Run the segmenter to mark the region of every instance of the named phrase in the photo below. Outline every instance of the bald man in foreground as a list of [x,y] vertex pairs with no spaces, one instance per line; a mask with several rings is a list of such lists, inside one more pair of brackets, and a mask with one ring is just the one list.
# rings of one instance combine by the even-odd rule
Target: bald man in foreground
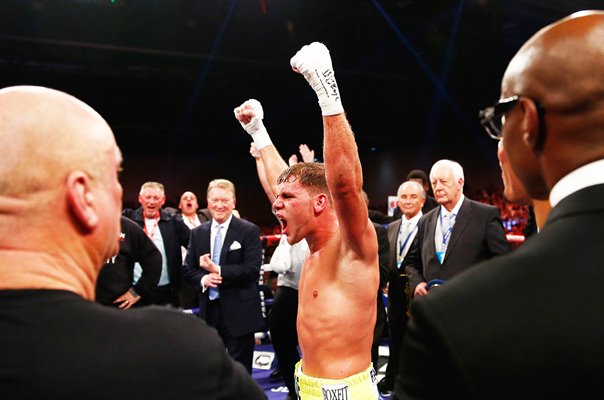
[[604,67],[604,12],[586,12],[573,15],[546,27],[533,36],[512,59],[504,75],[501,87],[501,100],[481,113],[482,122],[493,137],[501,137],[511,166],[532,199],[548,199],[553,207],[541,232],[510,254],[483,263],[448,283],[436,292],[415,302],[403,349],[400,374],[395,390],[396,399],[602,399],[601,373],[604,369],[604,264],[601,257],[604,244]]
[[122,188],[118,180],[121,156],[109,126],[94,110],[79,100],[64,93],[44,88],[20,86],[0,90],[0,148],[4,149],[0,162],[0,397],[8,399],[201,399],[261,399],[266,397],[240,364],[231,361],[217,334],[198,319],[170,309],[151,308],[123,311],[93,303],[97,275],[104,261],[117,253],[122,199]]

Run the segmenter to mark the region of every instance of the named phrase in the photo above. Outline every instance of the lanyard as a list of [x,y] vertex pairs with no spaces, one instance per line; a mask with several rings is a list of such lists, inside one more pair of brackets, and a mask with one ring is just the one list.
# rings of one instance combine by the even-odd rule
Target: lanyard
[[[405,248],[411,236],[417,228],[417,224],[414,225],[412,229],[411,229],[407,235],[407,236],[404,241],[401,245],[399,251],[399,256],[402,256],[403,251]],[[402,231],[401,232],[402,234]]]
[[153,238],[158,226],[159,216],[155,219],[154,217],[153,221],[154,220],[153,226],[151,232],[148,232],[147,230],[147,226],[146,219],[144,216],[144,224],[143,229],[144,231],[150,239],[154,239]]

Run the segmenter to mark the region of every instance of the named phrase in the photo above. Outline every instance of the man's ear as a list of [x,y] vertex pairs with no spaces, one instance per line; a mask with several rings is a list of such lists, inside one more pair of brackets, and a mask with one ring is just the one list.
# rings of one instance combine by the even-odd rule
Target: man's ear
[[328,196],[323,193],[320,193],[315,196],[314,207],[314,209],[315,213],[319,213],[325,209],[329,202]]
[[544,138],[539,137],[541,133],[540,126],[540,122],[539,113],[535,104],[531,99],[521,98],[520,103],[520,108],[522,112],[522,119],[521,126],[523,134],[522,139],[523,143],[529,147],[532,151],[536,153],[540,152]]
[[72,214],[75,218],[80,226],[86,231],[91,231],[99,224],[99,217],[95,205],[95,200],[91,185],[91,181],[87,174],[81,171],[72,171],[67,178],[67,197],[68,205]]

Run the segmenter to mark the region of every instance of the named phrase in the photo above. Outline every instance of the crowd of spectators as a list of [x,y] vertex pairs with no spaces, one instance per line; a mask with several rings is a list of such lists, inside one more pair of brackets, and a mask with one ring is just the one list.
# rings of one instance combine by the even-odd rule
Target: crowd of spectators
[[525,230],[529,214],[529,207],[526,205],[521,205],[512,203],[506,200],[502,194],[490,189],[483,189],[478,192],[469,196],[477,201],[495,206],[500,209],[500,217],[506,234],[519,235],[523,235]]
[[[466,195],[469,198],[487,204],[495,206],[500,209],[500,215],[506,234],[523,235],[529,215],[529,210],[528,206],[515,204],[506,200],[500,191],[492,188],[486,188],[476,189],[468,188]],[[276,218],[274,223],[258,223],[263,236],[278,235],[281,233],[280,226]],[[387,202],[385,199],[382,205],[375,202],[370,202],[370,208],[386,214],[387,212]],[[272,247],[278,245],[278,240],[274,243],[270,240],[266,242],[267,248],[265,258],[269,257],[272,251]],[[166,206],[175,208],[179,205],[177,200],[166,199]],[[126,201],[125,208],[130,208],[132,205]],[[247,219],[246,215],[242,215],[242,218]]]

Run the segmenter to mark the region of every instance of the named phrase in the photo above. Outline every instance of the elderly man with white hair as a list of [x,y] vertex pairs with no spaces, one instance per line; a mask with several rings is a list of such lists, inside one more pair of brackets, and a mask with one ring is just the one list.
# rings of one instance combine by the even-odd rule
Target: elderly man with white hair
[[420,219],[416,236],[404,260],[403,265],[408,276],[411,290],[414,296],[425,296],[431,288],[442,284],[481,261],[509,252],[509,247],[497,208],[468,199],[463,194],[464,176],[463,169],[459,163],[449,160],[438,160],[430,170],[430,179],[435,197],[440,206],[427,213]]

